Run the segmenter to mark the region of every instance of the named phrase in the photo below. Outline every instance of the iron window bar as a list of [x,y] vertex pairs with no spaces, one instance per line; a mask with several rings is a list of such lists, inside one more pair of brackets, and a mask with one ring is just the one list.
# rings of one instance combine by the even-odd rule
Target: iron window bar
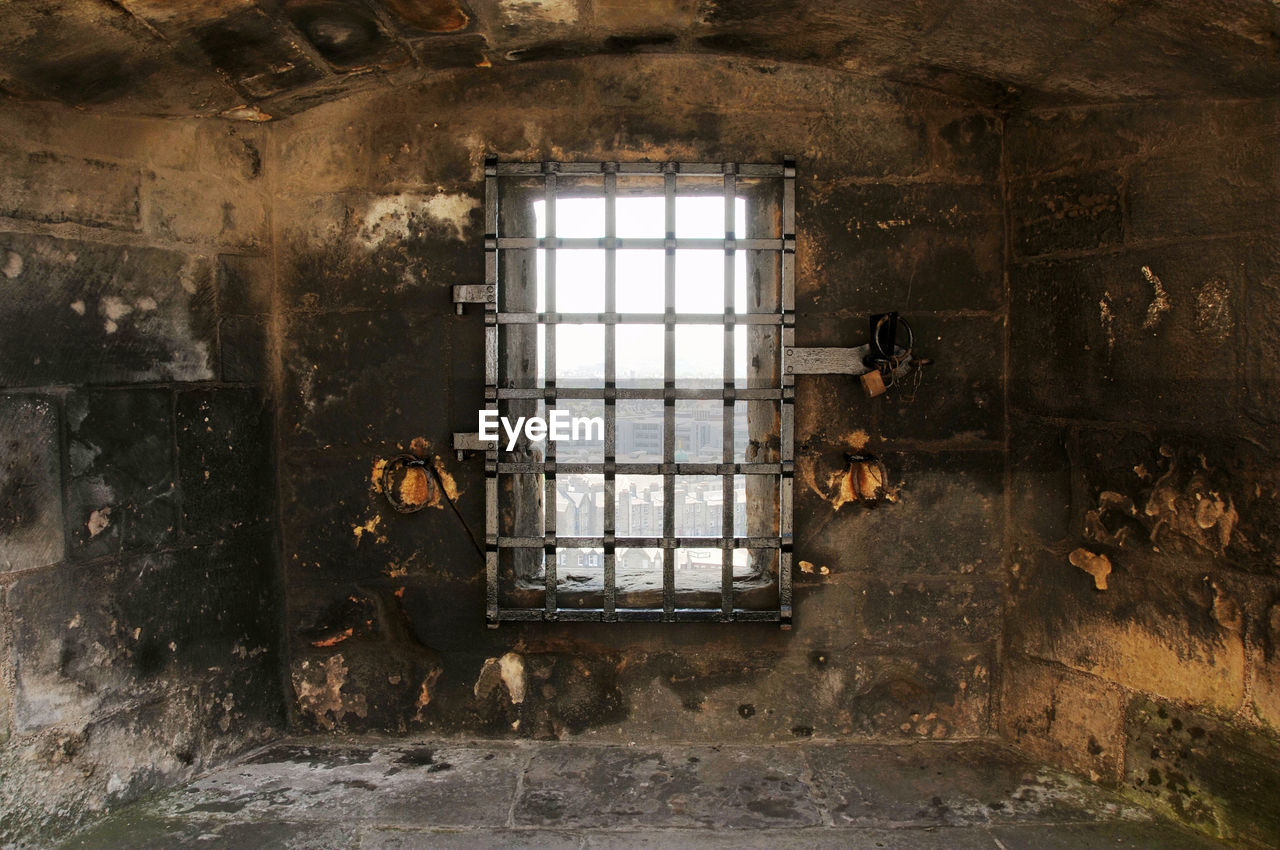
[[[502,621],[773,621],[789,629],[792,617],[792,506],[794,479],[794,376],[785,361],[794,343],[795,161],[788,157],[781,163],[627,163],[501,162],[490,156],[485,162],[485,409],[498,412],[500,400],[543,400],[549,409],[558,399],[584,399],[604,402],[604,463],[556,462],[555,440],[547,439],[543,462],[500,461],[498,444],[486,445],[486,621],[494,628]],[[558,313],[555,304],[557,250],[604,249],[604,313]],[[722,250],[724,254],[724,314],[676,312],[676,250]],[[603,325],[605,349],[603,387],[556,387],[556,326],[560,324]],[[606,230],[603,238],[561,238],[555,233],[559,175],[602,175]],[[677,326],[698,324],[723,327],[724,387],[676,387],[675,339]],[[618,387],[616,379],[616,327],[621,324],[657,324],[663,326],[663,387]],[[656,249],[664,250],[663,313],[617,312],[617,250]],[[648,399],[663,401],[663,456],[660,464],[616,460],[617,400]],[[663,182],[665,238],[617,237],[618,175],[661,175]],[[660,474],[663,478],[662,536],[616,536],[615,529],[617,474]],[[721,463],[676,462],[676,400],[719,400],[723,403]],[[677,177],[722,177],[724,238],[675,237]],[[557,475],[592,474],[604,476],[602,536],[557,536]],[[675,476],[696,474],[721,477],[721,535],[713,538],[675,535]],[[547,326],[543,341],[544,387],[499,387],[499,325]],[[734,403],[740,400],[780,401],[778,463],[735,462]],[[544,475],[543,536],[500,535],[499,473]],[[662,549],[662,608],[618,607],[616,550],[629,547]],[[734,232],[738,178],[780,178],[782,185],[779,238],[743,238]],[[561,607],[558,602],[557,549],[589,547],[603,549],[603,593],[600,607]],[[778,326],[781,338],[776,384],[768,388],[735,386],[735,328],[739,326]],[[504,250],[544,251],[543,311],[502,311],[497,296]],[[777,477],[778,536],[734,536],[734,483],[737,475]],[[682,547],[717,548],[721,553],[720,606],[716,608],[681,605],[675,585],[675,551]],[[542,177],[545,233],[536,237],[506,236],[499,229],[499,193],[501,177]],[[769,252],[779,257],[780,288],[776,311],[737,313],[734,258],[738,251]],[[777,551],[777,609],[749,609],[735,606],[733,551],[740,549]],[[545,556],[542,607],[500,606],[500,551],[541,548]]]

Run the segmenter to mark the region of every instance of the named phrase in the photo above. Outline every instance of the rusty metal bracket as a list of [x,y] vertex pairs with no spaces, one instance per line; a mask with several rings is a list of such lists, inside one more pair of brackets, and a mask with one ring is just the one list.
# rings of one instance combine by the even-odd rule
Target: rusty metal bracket
[[482,440],[477,432],[453,432],[453,447],[456,452],[459,461],[464,460],[467,452],[484,452],[494,447],[491,442]]
[[455,304],[457,314],[462,315],[464,311],[464,305],[468,303],[493,304],[496,300],[496,289],[493,285],[481,284],[453,285],[452,299]]

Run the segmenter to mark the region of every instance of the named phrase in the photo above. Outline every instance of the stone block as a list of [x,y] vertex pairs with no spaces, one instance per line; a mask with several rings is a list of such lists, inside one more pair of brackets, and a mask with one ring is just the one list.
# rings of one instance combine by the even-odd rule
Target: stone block
[[[989,187],[941,183],[851,185],[811,183],[797,197],[798,242],[796,278],[796,310],[852,319],[893,308],[910,315],[913,310],[995,309],[1003,302],[1001,201]],[[819,343],[798,339],[800,344],[862,344],[858,343]],[[798,337],[811,332],[799,325]]]
[[[1245,302],[1241,319],[1245,349],[1243,358],[1245,403],[1251,416],[1265,422],[1280,423],[1280,405],[1275,404],[1280,395],[1280,360],[1273,354],[1280,349],[1280,239],[1273,235],[1250,244],[1244,252]],[[1215,300],[1207,300],[1204,306],[1207,321],[1220,316],[1222,309]]]
[[0,572],[29,569],[55,563],[63,557],[66,542],[62,528],[61,479],[61,457],[57,400],[38,396],[0,395],[0,434],[4,435],[0,445]]
[[961,582],[948,578],[942,580],[895,582],[868,580],[862,589],[858,619],[864,644],[896,648],[922,646],[935,647],[954,642],[975,644],[991,640],[1000,633],[1002,609],[1001,587],[994,582]]
[[1244,244],[1230,240],[1194,245],[1174,245],[1109,255],[1014,266],[1011,270],[1011,349],[1010,400],[1017,408],[1036,413],[1098,419],[1200,423],[1220,423],[1223,409],[1238,404],[1235,353],[1244,284],[1239,257]]
[[24,734],[57,725],[83,725],[91,715],[104,715],[134,700],[145,701],[201,684],[223,683],[222,698],[259,706],[264,696],[278,692],[270,665],[278,663],[274,619],[277,615],[270,535],[244,535],[220,545],[144,555],[109,564],[65,565],[21,577],[9,588],[8,603],[14,619],[14,654],[16,659],[15,728]]
[[[601,811],[608,811],[615,824],[631,826],[705,827],[713,823],[721,828],[801,827],[821,824],[821,814],[811,798],[801,792],[805,767],[798,751],[777,750],[751,758],[719,751],[715,748],[669,748],[641,750],[619,747],[538,753],[526,771],[523,790],[514,807],[515,823],[526,826],[546,825],[577,826],[596,823]],[[713,788],[720,790],[716,795],[704,791]]]
[[271,377],[271,365],[269,357],[269,319],[259,316],[230,316],[219,321],[219,343],[222,380],[235,383],[267,383]]
[[0,257],[5,258],[0,281],[0,321],[7,331],[0,338],[0,386],[25,386],[206,380],[213,377],[214,329],[211,302],[200,295],[208,279],[207,265],[198,258],[166,250],[118,246],[17,234],[0,234]]
[[1276,106],[1271,99],[1253,100],[1192,100],[1063,107],[1037,110],[1009,117],[1006,129],[1006,153],[1011,177],[1020,177],[1066,171],[1094,171],[1103,163],[1121,164],[1154,155],[1163,156],[1196,151],[1217,161],[1276,144]]
[[271,312],[274,285],[272,264],[270,258],[258,255],[220,254],[217,259],[216,272],[216,299],[219,316],[265,315]]
[[1252,156],[1230,158],[1198,153],[1148,159],[1133,167],[1129,175],[1128,212],[1131,231],[1135,240],[1193,237],[1274,227],[1278,211],[1280,172],[1275,161],[1275,144],[1254,149]]
[[1095,781],[1110,783],[1117,781],[1123,760],[1123,722],[1126,699],[1123,691],[1115,685],[1059,666],[1007,654],[1001,670],[1000,733],[1033,758],[1088,776]]
[[1126,716],[1127,743],[1125,785],[1129,796],[1178,820],[1230,840],[1264,846],[1280,844],[1280,813],[1276,809],[1274,789],[1280,784],[1280,748],[1274,740],[1215,718],[1161,701],[1136,698]]
[[1110,554],[1113,567],[1106,590],[1097,590],[1092,576],[1068,562],[1067,555],[1042,550],[1021,564],[1007,610],[1005,634],[1010,650],[1054,662],[1131,689],[1229,715],[1238,710],[1244,699],[1245,650],[1240,633],[1215,619],[1211,583],[1199,572],[1170,573],[1171,563],[1138,553]]
[[[995,452],[882,454],[893,488],[900,490],[896,502],[867,503],[856,501],[834,507],[839,498],[829,478],[845,470],[844,454],[850,447],[831,444],[818,455],[797,457],[795,524],[796,557],[829,568],[835,580],[844,575],[910,577],[975,575],[992,577],[1000,572],[1003,531],[1003,456]],[[828,581],[820,576],[796,573],[796,583]],[[873,443],[865,450],[881,454]]]
[[122,549],[161,548],[171,543],[177,534],[178,514],[173,445],[172,395],[168,390],[146,389],[76,390],[66,401],[68,448],[67,524],[74,558],[83,559],[116,553]]
[[953,116],[944,113],[934,117],[932,153],[933,166],[935,170],[960,177],[973,177],[995,182],[1000,172],[1003,136],[1001,121],[994,116],[975,113]]
[[1066,539],[1069,534],[1072,498],[1072,479],[1067,447],[1069,435],[1063,427],[1034,418],[1014,414],[1010,421],[1009,453],[1011,498],[1011,531],[1016,534],[1034,536],[1043,542],[1054,542]]
[[1012,181],[1009,187],[1013,251],[1025,257],[1065,251],[1093,250],[1122,242],[1124,236],[1121,175],[1114,172],[1095,172],[1062,177]]
[[177,399],[177,436],[179,480],[183,507],[183,532],[188,535],[213,536],[225,534],[229,529],[268,523],[273,515],[274,469],[272,461],[272,417],[270,404],[259,389],[218,388],[179,392]]
[[[348,590],[351,582],[402,584],[425,578],[436,584],[450,578],[472,580],[483,572],[483,561],[470,537],[442,496],[416,514],[398,514],[380,493],[380,462],[402,452],[393,448],[394,453],[382,458],[376,450],[368,454],[295,452],[281,468],[281,510],[287,519],[284,531],[286,565],[291,585],[335,583]],[[483,482],[475,482],[480,486],[458,491],[458,503],[474,531],[483,530]],[[448,450],[439,452],[446,475],[456,464]],[[453,615],[437,611],[436,615],[448,619]],[[482,607],[473,612],[479,618]],[[450,593],[458,590],[450,583]]]
[[4,175],[0,179],[0,214],[12,218],[48,223],[68,222],[87,226],[129,231],[139,231],[140,179],[137,169],[101,160],[86,159],[49,152],[28,152],[4,143],[0,145],[0,162],[4,162]]
[[349,308],[452,312],[452,285],[483,282],[483,247],[479,244],[481,200],[469,190],[465,192],[406,193],[391,195],[364,195],[294,202],[299,215],[284,238],[279,283],[283,308],[310,311]]
[[258,190],[252,190],[224,178],[159,169],[143,171],[141,187],[143,202],[143,229],[151,236],[172,242],[205,245],[226,245],[260,249],[269,239],[269,230],[266,197]]
[[[450,446],[454,420],[447,381],[441,381],[440,367],[449,361],[450,324],[457,318],[450,313],[434,316],[401,312],[357,312],[312,315],[298,314],[289,317],[283,343],[284,387],[282,437],[286,445],[306,447],[406,446],[412,438],[423,436],[436,446]],[[473,381],[483,383],[483,365],[476,362]],[[475,422],[475,410],[461,414],[466,422]]]

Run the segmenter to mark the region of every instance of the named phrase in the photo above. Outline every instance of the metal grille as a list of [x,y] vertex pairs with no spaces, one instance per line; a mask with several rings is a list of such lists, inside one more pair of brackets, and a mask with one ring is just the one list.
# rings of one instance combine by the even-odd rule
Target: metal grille
[[[604,426],[603,462],[557,462],[555,441],[547,439],[544,457],[506,458],[500,444],[486,449],[486,619],[492,628],[502,621],[776,621],[789,628],[792,611],[793,379],[784,363],[794,342],[795,164],[789,157],[779,164],[691,163],[504,163],[490,157],[485,164],[486,287],[498,295],[485,302],[486,409],[502,412],[503,405],[544,403],[547,411],[559,400],[602,401]],[[557,251],[602,248],[604,261],[604,313],[561,313],[556,310]],[[724,252],[724,313],[698,313],[677,311],[676,251],[701,249]],[[723,386],[679,386],[676,377],[676,328],[685,325],[718,325],[724,330]],[[664,251],[662,313],[618,312],[618,252],[629,248]],[[615,525],[618,474],[662,475],[663,506],[661,536],[617,536]],[[557,327],[564,325],[603,325],[604,365],[599,386],[556,386]],[[559,536],[556,529],[557,475],[603,475],[603,528],[599,536]],[[676,457],[676,402],[682,400],[716,400],[722,403],[722,453],[717,462],[686,462]],[[618,328],[631,325],[662,326],[664,377],[661,387],[617,386]],[[640,463],[616,458],[619,400],[662,401],[662,460]],[[677,536],[676,480],[683,475],[717,476],[721,481],[720,538]],[[724,199],[724,235],[716,238],[676,238],[678,181],[694,177]],[[620,176],[652,180],[653,195],[662,197],[665,236],[619,237],[616,212]],[[604,202],[604,237],[582,238],[556,235],[556,205],[569,182],[586,178]],[[769,402],[776,411],[776,459],[764,462],[735,457],[735,403]],[[633,548],[661,550],[661,604],[627,603],[627,586],[618,587],[618,549]],[[585,604],[564,605],[556,553],[584,547],[602,549],[602,583]],[[735,261],[740,251],[768,258],[776,278],[776,295],[766,311],[743,312],[735,301]],[[735,534],[735,479],[769,483],[776,511],[772,534]],[[753,345],[752,333],[769,335],[777,352],[769,385],[738,386],[735,370],[735,335],[740,327]],[[721,550],[718,598],[676,587],[676,552],[684,547]],[[774,188],[776,232],[766,235],[734,232],[741,180]],[[501,290],[520,251],[536,251],[545,273],[543,304],[511,306]],[[502,532],[503,519],[513,512],[536,513],[533,501],[519,502],[500,480],[530,482],[542,477],[541,529]],[[768,584],[767,604],[743,605],[734,576],[735,548],[771,566],[772,576],[757,574],[753,589]],[[521,333],[527,350],[535,327],[543,366],[537,381],[510,380],[502,365],[519,358],[509,335]],[[504,204],[526,204],[542,202],[544,227],[538,235],[505,233]],[[535,557],[541,553],[541,583],[533,597],[528,577],[501,568],[503,558]]]

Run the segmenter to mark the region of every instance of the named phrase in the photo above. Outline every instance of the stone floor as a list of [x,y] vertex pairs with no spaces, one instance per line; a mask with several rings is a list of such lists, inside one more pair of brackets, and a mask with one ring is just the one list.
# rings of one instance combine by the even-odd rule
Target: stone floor
[[980,743],[885,746],[836,744],[611,746],[590,744],[417,742],[345,739],[293,741],[272,746],[170,793],[131,806],[67,840],[66,848],[447,848],[825,848],[993,848],[1179,848],[1185,850],[1223,846],[1160,820],[1104,789],[1053,770],[1037,767],[994,745]]

